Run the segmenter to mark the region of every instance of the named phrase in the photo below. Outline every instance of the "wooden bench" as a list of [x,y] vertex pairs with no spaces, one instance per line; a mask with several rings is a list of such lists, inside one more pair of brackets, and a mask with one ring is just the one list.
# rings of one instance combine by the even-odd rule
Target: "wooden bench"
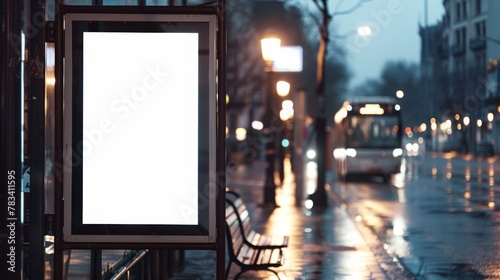
[[289,236],[270,236],[259,233],[253,230],[250,221],[250,215],[248,210],[246,206],[238,193],[228,190],[226,193],[226,202],[235,209],[238,219],[241,224],[241,227],[244,240],[245,243],[250,246],[264,248],[285,248],[288,246]]
[[259,247],[251,246],[244,241],[243,231],[234,207],[226,203],[226,232],[229,256],[229,262],[226,271],[226,280],[229,274],[232,263],[234,263],[241,267],[241,271],[233,278],[236,279],[245,272],[251,270],[267,270],[275,274],[279,278],[278,273],[270,268],[283,266],[284,260],[284,256],[282,248],[277,247],[275,248]]

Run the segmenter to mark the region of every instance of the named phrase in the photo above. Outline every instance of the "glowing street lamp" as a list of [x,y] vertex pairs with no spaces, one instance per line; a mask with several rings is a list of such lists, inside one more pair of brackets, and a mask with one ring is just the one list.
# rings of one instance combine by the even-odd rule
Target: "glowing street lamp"
[[482,127],[482,121],[483,120],[479,119],[477,121],[477,127]]
[[272,38],[267,38],[261,39],[261,49],[263,60],[265,61],[266,65],[266,72],[272,72],[273,70],[273,63],[277,57],[278,56],[281,45],[281,40],[277,38],[274,38],[270,37]]
[[466,127],[467,126],[470,124],[470,118],[467,116],[466,115],[463,119],[463,123]]
[[290,83],[289,83],[285,81],[278,81],[276,85],[278,95],[282,97],[284,97],[288,95],[290,91]]
[[492,122],[494,119],[494,114],[490,112],[490,113],[487,114],[487,118],[489,122]]
[[362,27],[358,27],[357,30],[358,35],[365,36],[370,36],[372,32],[371,28],[368,26],[360,26]]
[[336,39],[346,39],[352,36],[357,35],[365,37],[370,36],[372,33],[372,31],[370,27],[368,26],[361,26],[348,32],[340,35],[337,35],[333,38]]
[[290,100],[284,100],[282,103],[282,108],[280,112],[280,118],[282,121],[286,121],[292,118],[293,118],[294,114],[293,102]]
[[400,99],[404,97],[404,92],[402,90],[398,90],[397,92],[396,90],[396,97]]

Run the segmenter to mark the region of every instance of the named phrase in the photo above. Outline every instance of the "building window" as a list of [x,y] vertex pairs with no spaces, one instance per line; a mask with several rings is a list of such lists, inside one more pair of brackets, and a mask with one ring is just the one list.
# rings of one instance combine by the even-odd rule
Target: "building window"
[[464,1],[462,3],[462,8],[463,10],[462,15],[462,19],[466,19],[467,17],[467,3],[468,2]]
[[476,33],[477,37],[484,37],[486,34],[486,22],[484,21],[480,21],[475,24]]
[[466,39],[466,28],[464,27],[455,30],[455,45],[460,46],[458,45],[462,46],[465,45]]
[[459,1],[457,4],[456,2],[456,7],[455,12],[456,16],[455,18],[455,22],[459,22],[461,19],[461,4]]
[[482,0],[475,0],[475,7],[476,15],[480,15],[482,12]]
[[467,27],[463,27],[461,30],[462,34],[462,44],[465,45],[467,39],[466,28]]

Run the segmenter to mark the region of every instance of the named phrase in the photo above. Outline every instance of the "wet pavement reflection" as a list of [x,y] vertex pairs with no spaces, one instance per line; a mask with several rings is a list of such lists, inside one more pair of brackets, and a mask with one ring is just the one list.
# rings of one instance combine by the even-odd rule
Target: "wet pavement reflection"
[[[288,158],[285,165],[286,174],[282,185],[276,177],[277,187],[276,199],[279,208],[262,208],[265,162],[258,162],[248,165],[237,165],[228,169],[227,182],[230,188],[240,193],[249,210],[254,230],[270,235],[290,235],[290,241],[285,253],[285,264],[277,269],[280,279],[500,279],[500,173],[499,158],[481,158],[451,154],[431,154],[405,158],[404,172],[388,178],[380,177],[355,177],[346,182],[337,182],[329,172],[327,190],[330,196],[330,208],[318,209],[306,198],[315,188],[316,167],[314,163],[306,165],[304,187],[298,189]],[[186,251],[186,267],[171,279],[215,279],[215,251]],[[82,251],[72,255],[68,279],[81,279],[87,270],[88,256]],[[239,279],[277,279],[272,273],[251,271],[243,274]],[[230,280],[240,271],[234,264],[229,275]]]
[[[285,254],[286,258],[284,265],[277,270],[281,279],[387,279],[370,248],[368,247],[344,208],[335,206],[320,210],[316,210],[309,201],[306,206],[297,207],[295,202],[296,196],[295,192],[296,188],[295,179],[291,170],[290,163],[287,159],[285,167],[286,171],[285,181],[277,190],[277,202],[280,207],[271,209],[259,207],[259,203],[262,199],[262,188],[255,188],[263,185],[263,180],[257,183],[249,178],[258,178],[264,167],[261,162],[248,166],[240,166],[229,178],[229,186],[243,196],[249,209],[255,230],[271,235],[290,235],[290,242]],[[305,198],[307,193],[313,193],[316,173],[315,164],[309,164],[306,173],[304,193],[301,197]],[[276,279],[270,272],[247,272],[238,279]],[[238,268],[230,270],[230,279],[238,272]]]
[[362,180],[336,184],[334,190],[348,206],[351,216],[359,216],[389,250],[395,253],[395,257],[419,279],[500,279],[500,237],[499,186],[500,166],[497,158],[487,158],[449,154],[441,154],[436,153],[417,157],[407,157],[405,173],[395,176],[385,185],[368,178]]

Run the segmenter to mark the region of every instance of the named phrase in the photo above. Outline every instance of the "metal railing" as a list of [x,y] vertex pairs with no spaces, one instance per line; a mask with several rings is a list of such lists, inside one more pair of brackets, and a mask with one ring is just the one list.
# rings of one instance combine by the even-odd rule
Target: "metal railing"
[[121,259],[120,259],[111,266],[107,268],[103,271],[101,279],[107,280],[129,279],[131,275],[131,271],[135,266],[144,261],[144,257],[148,254],[148,250],[132,250],[130,251],[125,251]]

